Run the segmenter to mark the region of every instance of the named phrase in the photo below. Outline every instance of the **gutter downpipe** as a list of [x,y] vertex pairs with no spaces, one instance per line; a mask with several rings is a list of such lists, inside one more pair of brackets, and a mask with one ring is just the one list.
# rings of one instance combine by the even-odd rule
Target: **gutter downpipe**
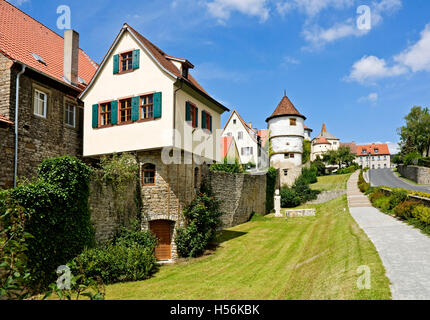
[[173,116],[173,149],[175,146],[175,138],[176,120],[176,95],[178,91],[182,89],[183,85],[182,79],[179,79],[180,83],[180,87],[179,88],[174,90],[174,103],[173,107],[174,111]]
[[19,101],[19,94],[20,76],[24,73],[26,69],[26,65],[20,65],[22,66],[22,70],[17,74],[16,85],[15,107],[15,120],[14,118],[15,126],[15,144],[14,165],[14,189],[17,185],[17,177],[18,157],[18,121]]

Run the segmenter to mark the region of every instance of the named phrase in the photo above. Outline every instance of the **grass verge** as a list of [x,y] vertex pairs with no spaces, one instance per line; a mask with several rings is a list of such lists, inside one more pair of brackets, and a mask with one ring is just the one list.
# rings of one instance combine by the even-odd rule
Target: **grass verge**
[[346,186],[351,174],[346,174],[342,175],[336,175],[324,176],[318,177],[318,182],[311,185],[311,188],[315,190],[326,191],[338,190],[342,190],[346,189]]

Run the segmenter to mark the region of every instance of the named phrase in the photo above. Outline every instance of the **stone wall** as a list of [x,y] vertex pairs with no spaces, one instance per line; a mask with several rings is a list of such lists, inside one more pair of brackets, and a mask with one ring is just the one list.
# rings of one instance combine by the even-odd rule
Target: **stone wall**
[[257,175],[243,174],[237,174],[222,172],[210,172],[209,177],[210,184],[215,197],[220,203],[220,211],[225,212],[221,218],[223,223],[222,228],[229,228],[247,222],[253,213],[265,214],[266,206],[266,174]]
[[399,165],[398,167],[398,171],[402,176],[419,184],[423,184],[425,185],[430,184],[430,168],[423,167],[417,166],[411,166]]
[[5,125],[0,123],[0,189],[7,189],[13,187],[13,180],[14,158],[14,130],[13,126]]
[[123,195],[118,197],[117,192],[116,193],[111,185],[101,183],[94,178],[90,185],[90,191],[89,204],[91,212],[91,220],[95,229],[96,242],[105,242],[106,240],[110,240],[121,227],[128,227],[132,221],[138,218],[141,211],[138,190],[137,181],[130,181],[124,188],[125,191]]
[[[76,111],[76,128],[68,127],[64,122],[64,108],[66,100],[71,102],[80,107],[84,104],[76,99],[77,91],[28,69],[20,78],[18,137],[18,179],[31,179],[36,176],[38,166],[43,159],[65,155],[82,157],[82,110],[78,107]],[[10,64],[9,60],[0,55],[0,112],[6,115],[11,121],[15,122],[15,93],[17,72],[21,71],[19,66]],[[0,128],[0,138],[4,138],[8,141],[0,142],[0,167],[4,167],[1,173],[0,189],[8,187],[13,179],[13,167],[10,163],[10,152],[14,153],[14,131],[9,128],[7,132]],[[34,92],[36,88],[48,93],[47,117],[45,118],[34,115]],[[5,147],[8,154],[4,154]]]
[[335,199],[346,194],[346,190],[335,190],[333,191],[324,191],[319,194],[317,199],[313,201],[308,202],[307,204],[321,204]]

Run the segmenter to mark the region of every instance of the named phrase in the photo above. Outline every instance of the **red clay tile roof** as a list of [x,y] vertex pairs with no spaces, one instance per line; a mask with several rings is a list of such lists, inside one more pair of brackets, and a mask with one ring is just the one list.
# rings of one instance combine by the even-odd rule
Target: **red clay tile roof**
[[265,146],[266,143],[269,137],[269,130],[267,129],[263,129],[265,130],[259,130],[258,133],[257,133],[261,140],[261,145],[264,146]]
[[8,118],[1,114],[0,115],[0,122],[5,123],[11,125],[15,124],[14,123],[8,119]]
[[[127,24],[125,24],[135,35],[145,46],[157,60],[165,69],[179,78],[182,78],[182,75],[179,69],[172,63],[170,58],[176,58],[167,54],[138,32]],[[188,74],[188,80],[195,86],[206,94],[209,95],[203,88],[195,79],[191,74]],[[183,59],[179,58],[177,59]]]
[[[255,142],[257,142],[255,135],[256,132],[251,128],[249,126],[243,119],[240,115],[236,110],[233,110],[223,129],[224,130],[225,130],[227,125],[230,121],[234,113],[236,113],[237,116],[245,128],[248,132],[248,133]],[[258,136],[258,133],[257,134]]]
[[[357,156],[368,156],[369,152],[370,152],[372,156],[383,155],[390,155],[390,153],[389,148],[387,144],[373,144],[371,145],[363,145],[357,146],[357,148],[356,152]],[[378,152],[375,151],[378,150]]]
[[306,130],[312,131],[314,130],[310,128],[305,125],[304,128]]
[[325,144],[332,144],[324,137],[320,137],[314,144],[314,145]]
[[306,120],[305,116],[299,113],[299,112],[286,95],[284,95],[284,96],[277,107],[274,112],[270,117],[266,119],[266,123],[267,122],[273,118],[281,116],[296,116],[301,117]]
[[[0,0],[0,53],[12,60],[16,60],[60,81],[66,83],[63,79],[64,39],[59,35],[39,22],[4,0]],[[79,76],[88,84],[98,68],[97,64],[89,58],[81,48],[79,51]],[[38,55],[46,62],[46,65],[39,62],[31,55],[34,53]]]

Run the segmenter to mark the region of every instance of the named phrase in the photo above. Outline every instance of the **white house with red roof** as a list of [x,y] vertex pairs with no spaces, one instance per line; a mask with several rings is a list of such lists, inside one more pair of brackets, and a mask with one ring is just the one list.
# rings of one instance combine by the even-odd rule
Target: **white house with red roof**
[[229,110],[206,92],[192,76],[189,70],[195,68],[190,61],[167,54],[127,24],[124,24],[105,56],[99,68],[86,89],[80,96],[85,103],[84,114],[84,156],[94,158],[116,153],[131,152],[135,155],[140,168],[141,191],[143,206],[143,228],[150,228],[160,241],[156,251],[156,257],[161,260],[170,260],[178,257],[174,240],[177,228],[183,225],[184,221],[182,213],[184,207],[190,204],[208,171],[208,165],[215,160],[220,160],[221,114]]
[[368,167],[372,169],[378,169],[391,168],[391,155],[387,144],[373,144],[369,145],[356,145],[356,157],[357,155],[356,162],[363,168]]
[[323,158],[324,154],[331,150],[335,151],[339,149],[340,145],[340,139],[328,132],[325,124],[324,123],[322,129],[319,135],[314,138],[311,143],[311,161],[315,161],[318,157],[321,159]]
[[256,168],[260,170],[268,168],[268,160],[267,151],[263,148],[262,137],[267,141],[267,132],[262,130],[258,130],[252,127],[252,123],[247,124],[235,109],[231,114],[224,127],[222,135],[224,137],[232,137],[234,140],[239,152],[239,162],[242,164],[252,164],[252,168]]

